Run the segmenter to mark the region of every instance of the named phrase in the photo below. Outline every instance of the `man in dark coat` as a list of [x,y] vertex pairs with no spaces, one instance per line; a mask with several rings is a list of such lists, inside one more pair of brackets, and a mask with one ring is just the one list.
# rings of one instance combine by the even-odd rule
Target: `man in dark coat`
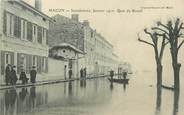
[[86,66],[83,71],[84,77],[86,78],[87,73]]
[[81,68],[80,71],[80,78],[83,78],[83,68]]
[[13,85],[16,85],[17,80],[18,80],[15,69],[16,67],[17,66],[13,66],[11,72],[11,78],[10,76],[11,80],[11,84]]
[[5,80],[7,86],[10,82],[11,72],[11,65],[9,63],[6,67],[5,72]]
[[70,68],[69,73],[69,79],[71,79],[72,75],[72,70]]
[[33,66],[31,71],[30,72],[30,77],[31,83],[35,83],[36,81],[36,75],[37,73],[35,69],[37,68],[34,66]]

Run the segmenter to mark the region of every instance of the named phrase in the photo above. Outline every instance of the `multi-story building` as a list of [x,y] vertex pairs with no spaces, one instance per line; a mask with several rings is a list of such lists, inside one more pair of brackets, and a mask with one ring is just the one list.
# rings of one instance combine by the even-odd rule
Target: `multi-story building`
[[95,35],[95,55],[94,53],[95,57],[95,70],[96,68],[95,72],[99,74],[107,74],[109,70],[116,70],[116,69],[118,65],[118,59],[117,54],[116,56],[113,52],[113,45],[106,40],[101,34],[97,33]]
[[113,53],[113,45],[109,43],[106,39],[89,26],[90,25],[89,21],[85,20],[83,22],[79,22],[79,18],[77,14],[73,14],[71,19],[60,15],[56,15],[52,17],[55,22],[50,24],[49,38],[48,45],[52,47],[55,45],[62,43],[67,43],[73,45],[84,52],[84,54],[80,55],[79,53],[77,60],[76,59],[78,66],[78,73],[81,68],[87,68],[87,73],[90,74],[94,75],[95,73],[100,74],[107,74],[107,70],[108,71],[113,68],[116,63],[113,63],[115,60]]
[[48,61],[48,49],[47,40],[49,25],[49,23],[51,19],[46,15],[40,11],[41,7],[40,1],[38,0],[35,1],[35,7],[32,6],[25,2],[21,0],[1,0],[0,3],[0,17],[1,15],[0,22],[0,56],[1,74],[2,76],[0,78],[2,83],[4,79],[5,69],[6,65],[9,64],[15,65],[18,75],[23,68],[28,74],[33,65],[37,67],[37,72],[40,73],[46,73],[48,69],[47,65]]

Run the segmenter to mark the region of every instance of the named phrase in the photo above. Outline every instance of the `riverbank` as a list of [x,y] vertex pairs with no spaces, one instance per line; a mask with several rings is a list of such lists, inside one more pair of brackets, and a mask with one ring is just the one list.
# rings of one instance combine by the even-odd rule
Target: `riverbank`
[[15,85],[4,85],[6,84],[0,85],[0,90],[2,90],[14,88],[20,88],[24,87],[37,86],[51,84],[60,83],[64,82],[68,82],[78,80],[83,80],[94,79],[102,77],[106,77],[109,75],[101,75],[94,77],[80,78],[65,79],[50,80],[40,81],[35,82],[37,83],[33,83],[21,84],[19,83]]

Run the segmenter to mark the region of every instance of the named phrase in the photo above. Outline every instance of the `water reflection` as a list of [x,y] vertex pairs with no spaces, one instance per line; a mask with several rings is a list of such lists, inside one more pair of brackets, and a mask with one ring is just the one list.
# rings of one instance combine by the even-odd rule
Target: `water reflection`
[[11,90],[6,90],[4,95],[5,97],[5,108],[6,106],[5,111],[6,109],[5,114],[5,115],[8,114],[13,115],[15,106],[15,103],[17,99],[17,93],[15,89],[9,89]]
[[163,88],[159,87],[158,86],[157,91],[156,104],[156,115],[159,115],[160,113],[161,108],[162,96],[162,89]]
[[173,115],[177,115],[178,114],[179,104],[179,97],[180,93],[177,89],[175,92],[174,90],[174,97],[173,110]]
[[113,87],[113,82],[110,82],[110,89],[112,92],[114,85]]
[[124,93],[126,90],[126,88],[128,84],[127,83],[123,83],[123,85]]
[[86,80],[80,80],[80,87],[82,88],[86,88]]
[[[157,92],[156,105],[156,115],[160,115],[161,111],[162,97],[162,88],[157,88]],[[179,106],[179,98],[180,92],[177,90],[172,92],[174,93],[173,98],[174,96],[173,101],[174,99],[173,104],[173,115],[177,115],[178,114]]]
[[[155,93],[154,88],[146,87],[150,82],[142,82],[143,80],[139,78],[135,79],[137,80],[132,80],[131,85],[127,84],[121,84],[110,82],[105,78],[90,80],[78,81],[74,81],[50,85],[36,86],[24,88],[7,90],[0,92],[0,115],[46,115],[50,114],[51,115],[55,114],[58,115],[101,115],[101,114],[105,115],[109,115],[113,114],[118,115],[126,114],[131,115],[139,114],[144,115],[163,115],[163,113],[168,113],[174,115],[180,115],[184,112],[181,109],[182,107],[180,106],[180,110],[178,114],[179,92],[172,92],[159,88]],[[151,105],[155,102],[155,107],[146,105]],[[180,98],[181,104],[183,104],[182,98]],[[156,94],[156,98],[151,98]],[[172,106],[169,106],[171,102]],[[181,95],[183,94],[181,91]],[[166,103],[164,102],[166,99]]]
[[29,98],[30,104],[30,108],[35,108],[36,104],[35,100],[36,102],[36,87],[34,86],[30,88],[30,94]]
[[19,92],[19,97],[23,103],[23,101],[24,101],[26,96],[28,93],[27,88],[22,88],[21,92]]
[[74,82],[70,81],[68,83],[68,94],[70,97],[73,96],[72,85],[72,83]]

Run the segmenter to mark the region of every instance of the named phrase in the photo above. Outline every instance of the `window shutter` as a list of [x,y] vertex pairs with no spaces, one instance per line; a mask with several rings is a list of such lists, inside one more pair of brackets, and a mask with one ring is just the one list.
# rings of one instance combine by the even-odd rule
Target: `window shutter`
[[7,20],[6,11],[4,11],[4,22],[2,23],[4,23],[3,27],[3,31],[6,36],[7,34]]
[[48,58],[46,58],[46,68],[45,72],[48,73]]
[[41,57],[39,56],[37,56],[37,69],[38,73],[41,73]]
[[46,30],[46,45],[48,45],[48,38],[49,40],[48,35],[48,30]]
[[29,55],[26,54],[26,72],[28,75],[29,71],[29,64],[30,66],[29,59]]
[[5,55],[4,51],[1,51],[1,74],[4,75],[5,67],[5,59],[3,58],[5,57],[4,53]]
[[12,52],[10,53],[11,65],[14,65],[14,53]]
[[17,53],[17,73],[20,74],[21,68],[20,53]]
[[31,70],[33,65],[31,64],[33,63],[32,60],[33,56],[31,55],[29,55],[29,73],[30,71]]
[[42,72],[46,71],[44,69],[44,57],[41,57],[41,63],[42,67],[41,65],[42,69]]
[[33,24],[31,22],[27,22],[27,40],[32,41],[33,41]]

